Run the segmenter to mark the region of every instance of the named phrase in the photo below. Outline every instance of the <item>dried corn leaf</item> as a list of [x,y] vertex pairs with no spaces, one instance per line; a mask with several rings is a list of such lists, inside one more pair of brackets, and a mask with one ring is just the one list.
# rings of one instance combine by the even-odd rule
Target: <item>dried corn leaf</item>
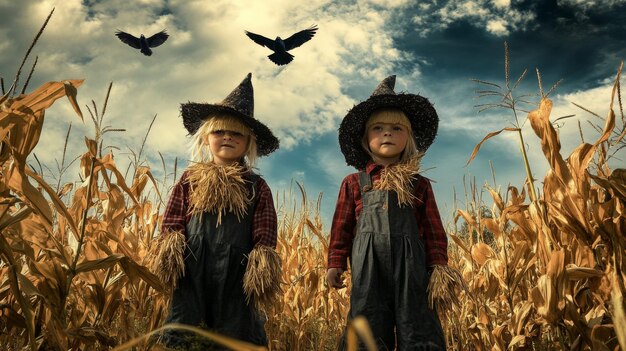
[[591,331],[590,336],[592,343],[592,349],[595,351],[611,351],[611,348],[607,347],[607,343],[613,338],[613,328],[608,325],[597,325],[592,327]]
[[522,191],[520,194],[517,188],[512,186],[508,186],[507,192],[510,196],[510,205],[515,206],[521,206],[525,202],[526,192],[526,188],[524,187],[523,186]]
[[138,278],[144,281],[157,292],[164,292],[164,287],[161,283],[158,277],[151,273],[147,267],[138,264],[128,257],[124,257],[120,259],[120,264],[125,273],[131,281],[135,282]]
[[492,132],[488,134],[476,145],[469,159],[465,165],[469,165],[475,157],[479,150],[482,144],[487,140],[499,134],[504,131],[519,131],[519,128],[515,128],[507,127],[498,131]]
[[528,114],[528,118],[534,131],[541,140],[542,150],[552,169],[563,185],[567,186],[571,179],[571,175],[566,163],[563,159],[560,153],[561,146],[558,135],[549,118],[552,108],[552,101],[546,98],[542,98],[538,109],[532,111]]
[[39,191],[32,185],[28,181],[23,169],[21,170],[15,167],[11,168],[7,177],[8,179],[7,185],[18,194],[20,194],[20,198],[25,202],[39,215],[44,219],[43,223],[46,227],[47,232],[52,232],[52,212],[47,201]]
[[30,299],[24,298],[21,292],[18,281],[17,274],[21,269],[19,262],[16,262],[9,244],[6,240],[4,236],[0,235],[0,255],[9,265],[9,282],[13,296],[15,296],[19,304],[25,323],[31,345],[34,345],[35,329],[35,316]]
[[500,194],[496,190],[489,186],[486,186],[486,188],[489,192],[495,204],[500,211],[502,211],[505,207],[505,205]]
[[14,224],[22,221],[28,217],[32,213],[32,209],[28,207],[23,207],[11,213],[5,213],[0,219],[0,232],[6,228]]
[[47,109],[58,99],[64,96],[67,96],[76,112],[82,119],[82,114],[76,100],[77,88],[85,81],[81,79],[78,80],[74,79],[61,82],[49,82],[45,83],[38,88],[27,95],[22,95],[13,101],[10,108],[24,112],[39,111]]
[[568,158],[567,162],[570,167],[572,174],[577,180],[579,186],[583,185],[589,182],[584,182],[584,176],[586,175],[586,171],[595,153],[596,147],[586,143],[583,143],[576,148]]
[[604,272],[603,271],[587,267],[579,267],[573,264],[568,264],[566,269],[567,277],[571,280],[578,280],[592,278],[596,278],[604,276]]
[[59,198],[61,198],[65,195],[72,191],[74,184],[72,183],[68,183],[64,184],[60,191],[57,194]]
[[[368,351],[375,351],[378,349],[371,330],[367,321],[364,317],[359,316],[350,321],[348,325],[348,334],[350,334],[351,330],[363,340],[366,347]],[[348,343],[348,350],[352,347],[356,347],[357,343],[352,344],[356,339],[356,337],[351,339],[351,342]]]
[[458,217],[458,216],[462,216],[467,223],[468,224],[468,228],[471,232],[471,230],[477,228],[477,224],[476,221],[473,216],[469,213],[463,210],[459,210],[461,209],[457,210],[457,219]]
[[613,307],[614,312],[613,321],[615,332],[620,346],[622,350],[626,350],[626,315],[624,305],[624,298],[620,289],[617,275],[614,271],[612,279],[612,286],[611,303]]
[[502,245],[501,239],[503,234],[503,233],[500,226],[500,222],[491,218],[481,218],[480,222],[482,226],[486,228],[489,231],[494,234],[494,235],[498,241],[498,245]]
[[139,205],[139,202],[125,182],[124,177],[121,173],[117,168],[115,163],[113,159],[113,154],[108,154],[101,158],[97,163],[97,166],[101,166],[105,169],[111,171],[116,177],[116,184],[128,194],[134,205]]
[[59,214],[60,214],[64,217],[71,229],[74,234],[78,237],[78,229],[74,221],[74,219],[69,212],[65,204],[51,187],[44,181],[42,177],[34,172],[28,168],[25,169],[25,174],[32,178],[36,180],[37,182],[48,194]]
[[239,351],[267,351],[266,347],[256,345],[217,334],[198,327],[194,327],[186,325],[174,323],[170,323],[165,325],[162,327],[142,336],[127,342],[113,349],[112,351],[120,351],[129,349],[130,347],[138,344],[143,341],[148,339],[152,335],[167,329],[182,330],[192,332],[215,342],[232,350]]
[[138,198],[143,191],[146,185],[149,178],[146,173],[149,172],[149,168],[144,166],[140,166],[137,170],[130,189],[134,196]]
[[78,264],[75,269],[76,273],[90,272],[90,271],[109,268],[119,262],[125,256],[121,254],[114,254],[107,257],[100,259],[83,261]]
[[36,296],[40,296],[43,297],[39,291],[31,281],[30,279],[21,273],[17,272],[16,274],[22,290],[28,297]]
[[517,347],[525,346],[524,345],[526,340],[526,336],[524,335],[516,335],[516,336],[512,338],[511,342],[509,343],[508,350],[511,350],[516,348]]
[[109,184],[109,191],[103,194],[103,200],[101,201],[103,218],[104,223],[106,223],[107,232],[116,233],[121,229],[125,218],[126,218],[126,206],[124,197],[120,189],[115,184]]
[[6,325],[9,331],[13,328],[17,328],[26,329],[26,322],[23,316],[14,309],[7,305],[4,305],[0,310],[0,317]]
[[514,250],[513,254],[508,263],[508,267],[509,271],[515,271],[519,264],[520,260],[524,259],[524,260],[532,256],[530,252],[530,249],[525,241],[517,244]]
[[521,335],[525,328],[528,323],[528,319],[531,315],[533,304],[529,301],[525,301],[520,305],[516,306],[512,320],[514,323],[515,331],[515,335]]
[[480,266],[484,265],[486,261],[494,257],[493,249],[486,244],[481,242],[473,245],[471,251],[472,257]]
[[625,203],[626,203],[626,169],[620,169],[616,169],[606,178],[589,174],[591,175],[589,176],[599,185],[608,191],[611,191]]

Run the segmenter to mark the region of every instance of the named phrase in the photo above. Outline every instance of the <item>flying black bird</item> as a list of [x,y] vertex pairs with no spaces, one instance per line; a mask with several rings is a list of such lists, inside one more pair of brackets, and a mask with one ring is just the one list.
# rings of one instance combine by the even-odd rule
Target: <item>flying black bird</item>
[[294,56],[287,52],[290,50],[300,46],[311,39],[315,34],[318,29],[316,25],[314,25],[309,28],[298,32],[283,40],[279,36],[274,40],[265,37],[261,35],[245,31],[246,35],[255,42],[270,49],[275,52],[267,57],[277,65],[284,65],[289,63],[293,60]]
[[142,33],[139,38],[125,32],[118,30],[115,35],[124,43],[136,49],[140,49],[140,52],[147,56],[151,56],[153,51],[149,49],[159,46],[165,42],[169,36],[164,30],[151,36],[146,38]]

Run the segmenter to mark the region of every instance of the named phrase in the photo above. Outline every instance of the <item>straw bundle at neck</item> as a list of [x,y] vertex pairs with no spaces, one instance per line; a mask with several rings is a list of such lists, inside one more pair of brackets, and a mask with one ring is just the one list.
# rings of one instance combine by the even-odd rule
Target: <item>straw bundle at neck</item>
[[217,214],[217,225],[221,224],[222,215],[228,213],[234,213],[239,220],[246,214],[248,205],[251,203],[252,199],[246,186],[247,181],[242,177],[248,170],[248,168],[237,163],[230,165],[223,166],[212,163],[197,163],[188,167],[188,181],[190,185],[190,206],[189,213],[194,214],[205,212]]
[[398,205],[401,206],[406,205],[410,206],[416,198],[413,189],[413,181],[420,172],[420,162],[425,153],[419,153],[407,161],[384,167],[381,172],[380,178],[373,183],[373,189],[378,190],[392,190],[396,192],[398,197]]

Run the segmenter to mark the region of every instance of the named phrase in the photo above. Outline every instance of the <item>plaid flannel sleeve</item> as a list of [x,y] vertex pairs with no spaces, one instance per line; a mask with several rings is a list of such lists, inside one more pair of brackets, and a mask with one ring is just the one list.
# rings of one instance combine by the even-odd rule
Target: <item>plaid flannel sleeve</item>
[[448,242],[447,237],[434,196],[430,182],[428,179],[422,177],[417,189],[417,197],[423,202],[416,207],[416,215],[424,242],[428,267],[435,265],[447,265],[448,260],[447,249]]
[[185,234],[185,230],[187,222],[188,196],[189,187],[186,181],[187,177],[186,171],[181,177],[172,190],[168,203],[163,216],[161,227],[161,233],[165,233],[167,231],[176,231]]
[[356,223],[356,204],[352,185],[349,177],[345,177],[341,185],[332,222],[328,255],[328,268],[336,268],[347,269],[347,259],[350,255],[354,236],[354,230]]
[[259,194],[259,198],[253,218],[253,231],[252,235],[255,245],[262,245],[274,248],[276,247],[277,239],[277,217],[273,202],[271,190],[266,182],[261,178],[256,185],[256,190]]

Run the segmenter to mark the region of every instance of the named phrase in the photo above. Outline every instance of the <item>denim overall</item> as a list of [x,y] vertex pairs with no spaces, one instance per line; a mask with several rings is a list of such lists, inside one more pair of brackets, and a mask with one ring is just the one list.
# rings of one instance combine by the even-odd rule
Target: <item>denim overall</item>
[[[246,302],[246,298],[243,289],[243,278],[247,264],[247,256],[253,248],[252,234],[252,221],[256,203],[256,197],[248,207],[246,215],[239,221],[234,213],[222,214],[222,224],[216,227],[217,215],[205,212],[192,216],[186,227],[187,243],[185,250],[185,275],[181,277],[171,299],[169,314],[165,323],[179,323],[201,327],[216,333],[260,345],[267,345],[263,321]],[[189,350],[228,350],[212,344],[203,338],[187,332],[168,330],[163,335],[160,341],[170,348]],[[259,176],[254,174],[249,190],[250,195]]]
[[[359,172],[359,179],[362,202],[362,210],[357,222],[356,234],[351,252],[352,288],[348,321],[360,315],[366,318],[380,350],[429,350],[445,350],[445,342],[443,332],[437,314],[428,306],[427,297],[428,276],[424,246],[418,235],[418,227],[412,206],[399,206],[396,191],[372,190],[372,180],[366,172]],[[360,344],[358,349],[365,350],[364,344]],[[345,336],[341,346],[345,349]]]

